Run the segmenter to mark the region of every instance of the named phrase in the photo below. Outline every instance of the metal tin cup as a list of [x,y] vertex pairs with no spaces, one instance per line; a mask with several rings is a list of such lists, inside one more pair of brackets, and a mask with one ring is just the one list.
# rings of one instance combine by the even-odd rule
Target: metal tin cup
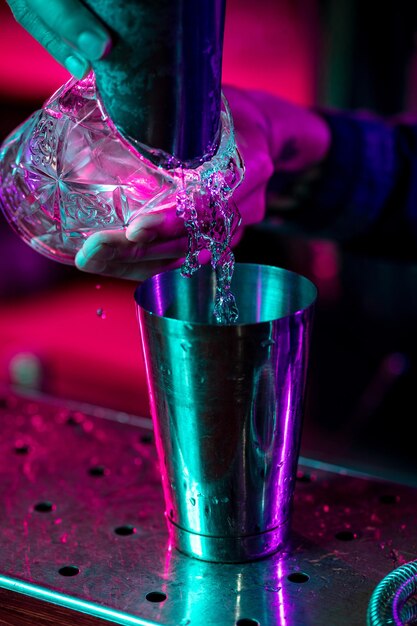
[[191,556],[214,562],[242,562],[257,559],[282,549],[286,544],[290,528],[293,498],[299,453],[312,321],[317,294],[315,285],[304,276],[278,267],[254,264],[236,263],[231,287],[240,312],[237,324],[218,325],[212,315],[216,286],[215,274],[209,265],[203,267],[190,278],[183,277],[178,269],[153,276],[137,287],[135,297],[145,359],[151,410],[164,492],[167,519],[174,547]]

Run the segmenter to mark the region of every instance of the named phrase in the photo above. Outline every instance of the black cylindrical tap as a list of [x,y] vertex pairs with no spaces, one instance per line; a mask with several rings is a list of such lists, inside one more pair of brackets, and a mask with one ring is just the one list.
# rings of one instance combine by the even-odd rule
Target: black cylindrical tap
[[135,140],[153,161],[177,164],[193,167],[210,157],[217,147],[220,133],[221,87],[222,57],[225,13],[225,0],[85,0],[86,4],[101,18],[113,35],[113,48],[107,56],[93,64],[98,92],[107,112],[120,132],[128,138]]

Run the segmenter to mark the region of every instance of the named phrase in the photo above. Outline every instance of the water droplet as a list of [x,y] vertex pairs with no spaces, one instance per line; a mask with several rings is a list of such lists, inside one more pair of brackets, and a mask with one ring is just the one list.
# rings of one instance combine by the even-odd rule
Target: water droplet
[[102,319],[106,319],[106,315],[105,311],[102,308],[98,308],[96,312],[97,316],[101,318]]
[[95,288],[98,290],[101,289],[101,284],[96,284]]
[[263,588],[267,591],[273,592],[276,593],[280,591],[281,590],[281,586],[277,585],[272,583],[273,584],[268,584]]

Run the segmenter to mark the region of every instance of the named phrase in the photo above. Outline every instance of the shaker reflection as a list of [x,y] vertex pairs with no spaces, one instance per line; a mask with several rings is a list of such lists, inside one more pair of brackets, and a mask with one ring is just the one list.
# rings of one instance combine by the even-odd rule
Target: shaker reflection
[[287,556],[275,555],[267,559],[251,563],[222,565],[188,558],[173,549],[167,558],[164,576],[166,580],[176,581],[175,588],[171,588],[169,600],[165,605],[160,617],[167,623],[174,623],[184,626],[199,624],[226,624],[234,626],[292,626],[309,622],[304,620],[304,610],[294,598],[294,587],[287,579],[289,571],[285,560]]

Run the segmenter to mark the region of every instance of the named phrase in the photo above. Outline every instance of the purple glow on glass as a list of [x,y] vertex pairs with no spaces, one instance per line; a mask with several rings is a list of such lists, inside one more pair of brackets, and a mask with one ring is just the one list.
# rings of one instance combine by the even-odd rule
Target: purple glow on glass
[[[280,452],[280,456],[277,460],[280,471],[278,472],[277,489],[277,494],[285,494],[287,490],[293,488],[288,484],[294,473],[293,463],[297,456],[294,451],[294,430],[296,423],[293,413],[292,400],[292,381],[293,373],[289,370],[284,389],[281,392],[278,400],[283,407],[285,407],[282,411],[283,418],[281,422],[282,428],[282,442]],[[278,495],[275,500],[275,504],[277,508],[273,516],[278,519],[282,501],[282,495]]]
[[155,313],[160,316],[164,316],[166,305],[166,296],[164,299],[163,291],[161,283],[161,276],[156,275],[154,279],[153,288],[154,292],[155,306]]

